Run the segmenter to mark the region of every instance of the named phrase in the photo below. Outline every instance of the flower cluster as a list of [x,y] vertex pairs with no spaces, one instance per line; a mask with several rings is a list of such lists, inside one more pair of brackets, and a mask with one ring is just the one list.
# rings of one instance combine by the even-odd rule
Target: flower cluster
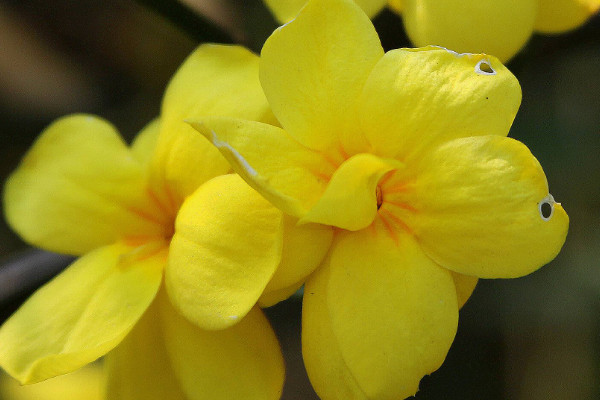
[[513,278],[531,273],[557,256],[568,230],[568,216],[551,195],[541,166],[524,144],[506,137],[521,102],[521,89],[515,77],[495,57],[482,54],[462,54],[439,47],[384,51],[366,13],[351,0],[309,0],[294,20],[274,32],[264,45],[260,58],[237,46],[202,45],[185,61],[168,86],[159,118],[148,125],[128,147],[109,123],[91,115],[74,115],[58,120],[45,130],[6,184],[4,199],[7,221],[25,240],[39,247],[82,257],[33,295],[0,329],[0,366],[25,384],[68,373],[105,356],[108,399],[279,399],[285,370],[277,339],[259,307],[267,307],[287,298],[303,285],[302,353],[311,382],[322,399],[401,399],[415,394],[422,377],[440,368],[453,341],[460,309],[470,296],[479,278]]
[[[401,16],[410,40],[417,46],[440,45],[460,52],[485,53],[492,54],[503,62],[508,61],[525,45],[533,33],[554,34],[565,32],[581,26],[600,9],[599,0],[420,0],[355,0],[358,5],[372,18],[387,5]],[[307,0],[264,0],[280,22],[287,22],[295,16]]]

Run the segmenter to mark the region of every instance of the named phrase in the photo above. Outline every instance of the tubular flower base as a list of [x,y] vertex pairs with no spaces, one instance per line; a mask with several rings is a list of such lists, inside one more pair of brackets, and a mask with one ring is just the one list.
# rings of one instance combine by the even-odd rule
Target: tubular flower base
[[[500,61],[505,62],[512,58],[526,43],[534,32],[549,34],[555,34],[574,29],[582,25],[600,9],[600,0],[447,0],[443,1],[431,0],[388,0],[388,6],[401,15],[409,37],[416,46],[436,45],[443,46],[459,52],[486,53],[495,55]],[[280,22],[287,22],[296,16],[306,0],[264,0]],[[376,0],[356,0],[357,4],[372,18],[385,6],[386,1]]]
[[[279,399],[284,377],[282,356],[274,333],[256,303],[275,303],[289,295],[289,290],[314,270],[329,247],[333,229],[313,224],[297,227],[295,219],[285,216],[234,174],[221,154],[182,120],[190,115],[223,115],[266,122],[275,121],[258,81],[258,57],[239,47],[206,46],[199,47],[180,68],[166,90],[160,119],[149,124],[128,148],[111,125],[95,116],[77,115],[61,118],[45,130],[10,178],[3,193],[6,216],[11,226],[29,243],[57,252],[82,256],[57,277],[39,290],[0,328],[0,366],[23,384],[34,383],[75,370],[105,355],[108,368],[107,399]],[[312,255],[300,260],[295,256],[302,250]]]
[[310,0],[295,19],[275,31],[262,48],[259,72],[261,83],[273,111],[282,127],[227,117],[197,118],[189,122],[221,151],[237,173],[274,205],[303,224],[315,223],[333,227],[334,240],[320,267],[306,281],[303,310],[303,353],[308,374],[317,392],[324,399],[401,399],[415,394],[421,378],[440,367],[456,333],[459,307],[469,298],[478,278],[513,278],[531,273],[557,256],[568,230],[568,215],[549,193],[546,178],[538,162],[522,143],[506,137],[521,101],[521,89],[515,77],[493,56],[455,53],[442,48],[398,49],[385,54],[368,16],[351,0]]

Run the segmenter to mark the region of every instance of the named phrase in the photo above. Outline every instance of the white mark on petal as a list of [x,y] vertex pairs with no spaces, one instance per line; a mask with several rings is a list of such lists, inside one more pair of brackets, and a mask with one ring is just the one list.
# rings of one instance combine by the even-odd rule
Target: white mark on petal
[[456,57],[470,56],[477,55],[474,53],[469,53],[467,52],[463,53],[459,53],[455,51],[449,49],[445,47],[437,45],[433,45],[430,47],[438,48],[442,50],[444,50],[453,55]]
[[497,73],[492,67],[490,61],[487,59],[482,59],[476,64],[475,68],[475,72],[482,75],[496,75]]
[[432,46],[443,50],[444,50],[448,52],[457,57],[461,56],[460,55],[458,52],[451,50],[445,47],[439,46],[435,45],[437,46]]
[[228,318],[235,321],[239,319],[239,316],[237,315],[230,315],[232,316],[228,316]]
[[237,161],[240,166],[251,176],[257,176],[258,172],[254,169],[251,166],[239,152],[227,143],[218,139],[215,132],[211,130],[212,136],[211,142],[218,148],[221,149],[226,149]]
[[548,221],[552,218],[554,211],[554,205],[557,204],[551,194],[547,194],[549,195],[541,200],[538,204],[538,209],[540,216],[544,221]]

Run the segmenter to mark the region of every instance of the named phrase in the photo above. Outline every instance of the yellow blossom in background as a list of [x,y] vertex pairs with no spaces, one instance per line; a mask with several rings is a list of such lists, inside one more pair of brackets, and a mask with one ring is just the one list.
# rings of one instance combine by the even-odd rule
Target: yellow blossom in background
[[[388,6],[401,15],[409,38],[416,46],[438,45],[460,52],[485,53],[492,54],[504,62],[513,57],[527,42],[533,33],[557,34],[579,27],[599,10],[600,0],[406,0],[389,0]],[[295,16],[306,1],[298,0],[264,0],[280,22],[287,22]],[[371,18],[385,6],[386,1],[376,0],[355,1]]]
[[[167,88],[159,119],[148,125],[128,148],[111,124],[91,115],[73,115],[57,120],[44,131],[7,182],[4,194],[5,215],[10,225],[28,242],[48,250],[83,256],[37,292],[0,328],[0,366],[24,384],[33,383],[76,370],[104,355],[108,379],[106,396],[110,399],[279,399],[284,379],[283,358],[273,331],[256,303],[273,304],[297,290],[295,273],[315,268],[330,244],[332,229],[313,224],[296,228],[296,220],[281,213],[238,177],[218,151],[183,121],[190,115],[224,115],[266,122],[275,121],[258,81],[258,58],[243,48],[205,45],[198,48],[183,64]],[[316,246],[303,247],[307,237],[317,237]],[[304,249],[309,256],[295,256]]]
[[[302,7],[306,4],[306,0],[264,0],[264,1],[272,12],[275,17],[279,22],[284,23],[288,22],[296,16]],[[373,17],[383,9],[387,3],[387,0],[355,0],[355,1],[369,17]],[[395,4],[399,5],[398,0]]]
[[524,144],[506,137],[521,102],[521,89],[515,77],[494,57],[483,54],[460,54],[437,47],[393,50],[385,54],[376,33],[366,14],[351,0],[310,0],[295,19],[275,31],[262,48],[259,71],[262,88],[281,127],[230,117],[195,118],[189,122],[217,147],[241,176],[275,206],[304,223],[320,223],[335,230],[333,242],[320,267],[307,278],[304,291],[302,341],[304,361],[311,381],[321,399],[403,399],[416,393],[421,377],[436,370],[443,362],[456,333],[459,307],[467,300],[479,278],[515,278],[533,272],[556,257],[567,235],[568,217],[561,205],[552,199],[542,167]]
[[7,400],[99,400],[104,399],[103,392],[103,383],[104,375],[100,366],[95,364],[91,364],[74,372],[56,377],[36,384],[22,386],[15,380],[6,375],[0,376],[0,398]]

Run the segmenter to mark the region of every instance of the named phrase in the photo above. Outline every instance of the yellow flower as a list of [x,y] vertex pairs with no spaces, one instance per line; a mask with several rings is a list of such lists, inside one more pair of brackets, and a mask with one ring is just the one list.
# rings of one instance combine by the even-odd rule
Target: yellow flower
[[512,278],[529,274],[556,257],[565,239],[569,220],[561,205],[552,199],[542,168],[524,144],[506,137],[521,101],[521,89],[515,77],[495,58],[487,55],[458,54],[441,48],[401,49],[384,53],[374,28],[362,10],[349,0],[310,0],[294,20],[275,31],[262,48],[259,70],[261,83],[273,111],[283,127],[225,117],[197,118],[190,123],[220,149],[237,173],[281,210],[300,219],[300,223],[318,223],[334,227],[334,240],[321,266],[307,280],[304,292],[302,341],[304,359],[312,384],[323,399],[400,399],[416,393],[420,379],[440,367],[455,336],[459,309],[473,290],[478,278]]
[[[332,229],[316,225],[296,228],[294,219],[285,216],[231,172],[228,164],[214,147],[182,120],[190,115],[224,115],[267,122],[275,121],[258,81],[258,57],[240,47],[204,46],[196,50],[176,73],[165,94],[160,119],[148,125],[129,148],[110,124],[94,116],[76,115],[60,119],[46,129],[7,182],[4,195],[5,214],[12,227],[29,243],[54,251],[83,256],[35,294],[0,328],[0,366],[23,383],[32,383],[73,371],[104,355],[108,371],[107,397],[111,399],[279,399],[283,382],[283,362],[277,340],[266,318],[255,303],[272,304],[290,294],[288,280],[298,271],[315,268],[331,242]],[[308,249],[313,256],[298,261],[295,255],[307,236],[317,235],[324,241]]]
[[[388,0],[388,6],[401,15],[410,40],[417,46],[439,45],[461,52],[484,52],[495,56],[504,62],[513,57],[526,43],[534,32],[553,34],[564,32],[582,25],[600,9],[600,0],[407,0]],[[264,0],[280,22],[286,22],[292,19],[306,1],[302,0]],[[386,1],[378,0],[355,0],[371,18],[385,6]]]
[[[307,0],[264,0],[265,3],[269,8],[277,20],[282,23],[287,23],[296,16],[302,7],[306,4]],[[373,17],[383,9],[388,1],[386,0],[355,0],[355,1],[369,17]],[[394,1],[398,6],[399,4],[398,0]],[[394,0],[390,0],[391,4]],[[396,10],[400,10],[399,6]]]

